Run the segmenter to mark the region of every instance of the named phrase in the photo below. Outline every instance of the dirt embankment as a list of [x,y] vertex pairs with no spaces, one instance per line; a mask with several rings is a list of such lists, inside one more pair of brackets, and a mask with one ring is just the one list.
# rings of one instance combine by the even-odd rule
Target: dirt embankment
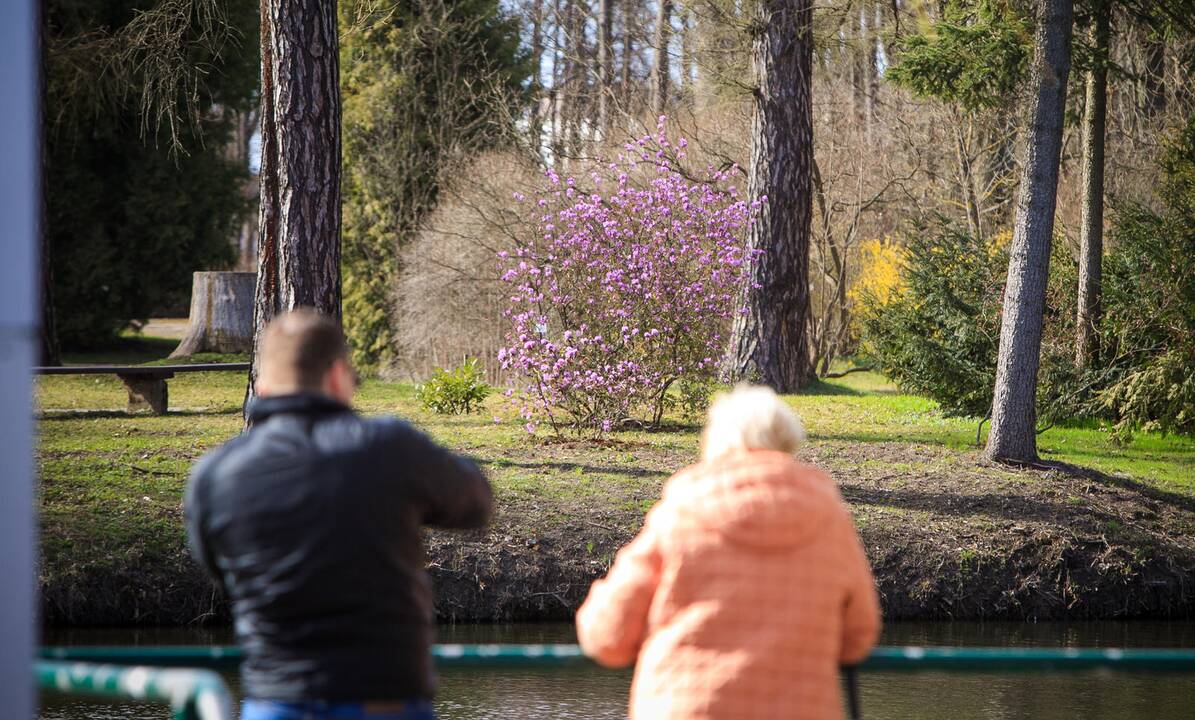
[[[888,619],[1000,619],[1195,618],[1195,500],[1142,487],[1126,480],[1074,468],[1017,470],[985,463],[976,456],[926,445],[825,443],[811,444],[803,456],[833,473],[853,511],[874,569]],[[680,456],[654,447],[636,447],[634,467],[596,467],[567,445],[549,445],[487,461],[526,470],[523,489],[500,486],[498,515],[489,530],[466,534],[428,533],[428,557],[442,619],[458,621],[569,620],[593,580],[603,574],[615,551],[632,537],[670,469],[680,466]],[[225,620],[228,608],[187,557],[181,539],[173,551],[125,555],[120,562],[43,568],[42,576],[43,621],[49,624],[182,624]],[[616,472],[622,480],[575,493],[538,492],[535,477],[565,474],[583,478],[587,471]]]

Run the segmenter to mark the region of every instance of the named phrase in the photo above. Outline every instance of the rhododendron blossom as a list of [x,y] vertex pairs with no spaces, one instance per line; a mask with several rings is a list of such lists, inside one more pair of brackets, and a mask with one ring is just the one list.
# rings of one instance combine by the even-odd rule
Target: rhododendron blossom
[[508,284],[510,328],[505,348],[498,353],[503,367],[525,380],[523,415],[531,432],[542,419],[558,430],[564,425],[595,433],[606,432],[633,418],[652,424],[660,423],[668,389],[678,381],[714,379],[752,256],[746,246],[746,231],[759,204],[740,199],[728,183],[740,171],[708,168],[696,181],[675,166],[684,156],[684,140],[671,144],[660,124],[657,134],[628,144],[616,162],[600,163],[587,178],[591,185],[583,189],[575,178],[546,172],[547,186],[536,198],[516,201],[535,202],[539,219],[537,231],[510,253],[499,253],[503,281]]

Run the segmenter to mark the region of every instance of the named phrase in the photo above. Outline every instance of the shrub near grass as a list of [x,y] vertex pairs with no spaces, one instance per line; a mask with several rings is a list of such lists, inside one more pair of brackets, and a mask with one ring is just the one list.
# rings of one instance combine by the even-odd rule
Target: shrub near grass
[[500,256],[511,298],[507,313],[512,329],[499,356],[504,368],[522,378],[525,391],[523,413],[530,431],[544,418],[557,430],[567,427],[597,435],[631,422],[658,428],[669,403],[669,389],[679,382],[690,388],[715,379],[750,256],[744,239],[755,204],[742,199],[733,184],[740,171],[706,170],[704,181],[692,181],[679,167],[687,141],[671,142],[660,125],[658,134],[627,145],[617,162],[594,168],[585,191],[577,179],[548,174],[549,188],[535,199],[540,225],[533,239]]
[[[919,227],[906,237],[899,263],[900,281],[861,286],[858,297],[863,352],[904,390],[934,399],[947,414],[984,417],[990,409],[994,385],[1010,231],[979,239],[941,218]],[[1060,238],[1053,245],[1045,308],[1038,393],[1038,416],[1047,422],[1079,413],[1083,385],[1073,366],[1074,319],[1077,288],[1077,265]],[[876,256],[890,264],[890,254]]]
[[480,411],[482,403],[493,389],[485,382],[484,375],[475,358],[469,358],[451,372],[437,367],[431,379],[417,388],[416,397],[424,408],[440,414],[468,414],[474,411]]
[[[1038,388],[1038,416],[1044,424],[1078,418],[1112,424],[1114,439],[1124,442],[1141,429],[1195,435],[1195,275],[1190,269],[1195,250],[1195,122],[1194,118],[1170,143],[1161,161],[1162,179],[1158,189],[1159,212],[1138,203],[1119,207],[1108,251],[1103,260],[1103,316],[1100,329],[1102,345],[1097,361],[1082,370],[1075,366],[1075,324],[1077,293],[1077,265],[1062,237],[1053,242],[1045,309]],[[949,414],[984,416],[990,407],[994,384],[1009,233],[996,234],[990,242],[975,238],[943,219],[910,233],[899,253],[899,281],[889,278],[892,253],[866,252],[857,295],[864,350],[902,389],[932,398]]]
[[1119,438],[1139,429],[1195,434],[1195,275],[1192,271],[1192,259],[1195,255],[1195,117],[1184,130],[1172,140],[1162,160],[1163,179],[1158,189],[1161,213],[1138,204],[1126,206],[1117,214],[1113,236],[1116,248],[1105,261],[1104,282],[1106,315],[1103,326],[1103,359],[1110,379],[1097,398],[1100,410],[1111,412]]
[[[900,259],[900,281],[861,287],[858,318],[863,332],[863,349],[901,388],[931,397],[948,413],[983,416],[990,407],[999,334],[999,301],[1008,254],[1000,245],[982,241],[943,221],[918,228],[908,237]],[[888,256],[877,256],[888,265]]]

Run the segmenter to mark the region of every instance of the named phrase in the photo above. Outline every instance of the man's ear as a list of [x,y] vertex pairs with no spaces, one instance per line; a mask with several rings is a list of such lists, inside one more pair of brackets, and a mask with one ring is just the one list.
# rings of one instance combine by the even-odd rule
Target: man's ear
[[325,392],[346,404],[350,404],[356,387],[353,371],[347,359],[341,358],[334,360],[325,379]]

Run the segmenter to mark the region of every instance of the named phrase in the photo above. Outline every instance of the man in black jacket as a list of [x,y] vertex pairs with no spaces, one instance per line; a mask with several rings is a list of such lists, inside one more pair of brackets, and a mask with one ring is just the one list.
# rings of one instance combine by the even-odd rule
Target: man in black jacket
[[440,447],[406,423],[393,418],[363,419],[348,406],[357,385],[339,324],[308,309],[280,316],[267,327],[259,348],[260,369],[247,432],[204,456],[195,466],[185,494],[186,521],[192,553],[226,593],[232,605],[237,635],[246,655],[241,674],[247,698],[242,720],[288,720],[292,718],[431,718],[433,606],[420,537],[421,525],[474,529],[488,522],[493,494],[477,465]]

